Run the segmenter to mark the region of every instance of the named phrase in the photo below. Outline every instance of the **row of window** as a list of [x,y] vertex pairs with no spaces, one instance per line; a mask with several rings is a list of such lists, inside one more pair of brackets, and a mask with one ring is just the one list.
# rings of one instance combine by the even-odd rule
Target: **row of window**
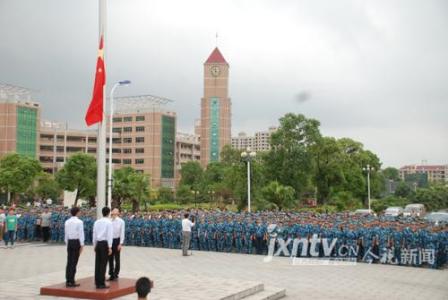
[[[124,160],[116,159],[112,159],[112,163],[115,164],[132,164],[132,159],[122,159]],[[135,164],[144,164],[144,159],[135,159]],[[107,158],[106,160],[107,164],[109,161]]]
[[[113,138],[112,140],[113,144],[122,144],[120,143],[128,144],[132,143],[132,140],[134,140],[130,137],[126,137],[128,138],[122,138],[124,139],[118,138]],[[143,137],[136,137],[135,139],[135,143],[143,143],[145,142],[145,138]],[[109,139],[107,137],[107,143],[109,143]]]
[[[123,159],[123,164],[132,164],[132,159]],[[135,159],[135,164],[144,164],[144,159]]]
[[[116,122],[131,122],[133,121],[133,117],[131,116],[127,116],[129,117],[114,117],[113,120],[114,124]],[[135,121],[145,121],[145,116],[136,116],[135,119]]]
[[[132,132],[132,127],[122,127],[124,128],[119,127],[115,127],[111,130],[113,130],[113,132],[118,133],[126,132],[127,133]],[[143,132],[145,131],[145,127],[143,126],[137,126],[136,128],[135,126],[135,131],[138,132]]]

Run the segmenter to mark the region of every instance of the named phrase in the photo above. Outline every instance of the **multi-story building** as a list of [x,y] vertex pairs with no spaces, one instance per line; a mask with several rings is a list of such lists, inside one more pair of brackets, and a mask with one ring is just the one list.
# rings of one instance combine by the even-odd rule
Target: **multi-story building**
[[262,131],[256,132],[254,136],[249,136],[244,132],[240,132],[237,137],[232,137],[232,146],[234,149],[243,150],[249,148],[254,151],[266,151],[270,150],[270,135],[278,129],[275,127],[270,127],[268,131]]
[[38,158],[42,165],[44,171],[54,174],[61,168],[69,156],[75,153],[81,152],[96,155],[96,148],[97,132],[94,130],[83,130],[69,129],[67,124],[48,121],[40,121],[40,132],[38,141],[39,147],[39,154]]
[[400,168],[399,170],[401,179],[405,180],[408,175],[415,174],[425,174],[427,178],[428,182],[441,181],[448,182],[448,165],[408,165]]
[[164,186],[174,188],[175,186],[175,152],[176,130],[176,114],[173,112],[166,111],[154,105],[151,96],[138,96],[134,97],[126,97],[118,98],[113,120],[113,132],[119,136],[113,137],[113,163],[120,166],[130,166],[137,170],[150,175],[151,181],[154,187]]
[[[176,175],[175,161],[176,155],[176,114],[162,109],[161,105],[166,104],[167,99],[148,95],[142,96],[116,98],[116,107],[113,120],[112,153],[112,162],[115,168],[130,166],[139,171],[150,175],[151,183],[153,187],[165,186],[174,188]],[[83,130],[69,129],[66,124],[40,120],[41,108],[37,102],[31,101],[31,91],[23,88],[6,85],[0,85],[0,156],[13,152],[30,156],[40,160],[45,171],[54,173],[61,168],[68,157],[74,153],[82,152],[96,155],[97,147],[97,130]]]
[[228,94],[229,64],[226,61],[218,48],[215,48],[204,64],[204,94],[201,100],[200,140],[201,146],[201,166],[206,167],[209,162],[219,161],[220,157],[220,152],[223,147],[231,144],[231,101]]
[[175,150],[176,156],[175,160],[176,162],[176,168],[180,170],[181,164],[190,161],[200,161],[200,146],[199,137],[196,135],[178,132],[176,135],[176,152]]
[[14,152],[33,157],[38,157],[39,150],[38,139],[40,127],[40,119],[41,109],[39,104],[32,101],[31,90],[24,88],[6,84],[0,84],[0,156],[10,152]]

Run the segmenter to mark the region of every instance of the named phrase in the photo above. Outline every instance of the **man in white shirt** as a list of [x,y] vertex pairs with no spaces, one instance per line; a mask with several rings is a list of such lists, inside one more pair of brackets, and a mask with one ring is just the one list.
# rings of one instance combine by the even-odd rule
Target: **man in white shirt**
[[110,208],[104,207],[102,211],[103,218],[95,221],[93,228],[93,237],[92,237],[94,248],[96,253],[95,260],[95,280],[96,288],[101,289],[106,289],[110,287],[105,285],[105,277],[108,259],[112,252],[113,230],[112,223],[109,217],[110,212]]
[[64,226],[65,232],[65,243],[67,246],[67,255],[66,278],[66,287],[76,287],[80,285],[75,282],[76,269],[79,257],[82,252],[84,245],[84,231],[83,222],[78,218],[81,210],[77,207],[73,207],[70,212],[72,217],[66,221]]
[[108,280],[112,281],[117,280],[119,276],[120,266],[120,253],[124,243],[125,239],[125,222],[119,217],[120,213],[119,208],[114,208],[111,213],[112,219],[113,233],[112,254],[109,258],[109,273],[110,277]]
[[191,237],[191,228],[196,224],[189,220],[189,215],[190,214],[186,213],[184,214],[184,218],[182,221],[182,252],[183,256],[188,256],[188,250],[190,245]]

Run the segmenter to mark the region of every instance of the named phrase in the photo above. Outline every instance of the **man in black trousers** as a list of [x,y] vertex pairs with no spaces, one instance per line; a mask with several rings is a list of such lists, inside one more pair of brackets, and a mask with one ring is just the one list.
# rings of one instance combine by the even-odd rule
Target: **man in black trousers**
[[67,255],[66,278],[66,287],[76,287],[80,285],[75,282],[76,269],[79,257],[83,249],[84,245],[84,233],[83,222],[78,218],[81,210],[77,207],[73,207],[70,212],[72,217],[65,222],[65,242],[67,246]]
[[112,253],[109,257],[109,274],[110,276],[109,281],[114,281],[118,279],[120,270],[120,255],[125,239],[125,223],[119,216],[120,212],[118,208],[114,208],[111,213],[111,220],[113,228],[113,236]]
[[95,284],[98,289],[106,289],[110,287],[105,285],[105,277],[108,260],[109,257],[112,253],[113,234],[113,230],[112,223],[109,217],[110,211],[110,207],[103,207],[102,212],[103,218],[95,221],[93,228],[93,243],[96,255],[95,258]]

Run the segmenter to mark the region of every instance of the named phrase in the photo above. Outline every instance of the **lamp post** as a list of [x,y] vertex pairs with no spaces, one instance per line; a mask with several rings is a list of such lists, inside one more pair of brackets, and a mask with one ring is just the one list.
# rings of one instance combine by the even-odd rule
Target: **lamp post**
[[247,181],[248,201],[248,211],[250,214],[251,210],[251,198],[250,179],[250,163],[256,156],[256,152],[253,151],[248,147],[246,150],[241,153],[241,157],[243,160],[247,162]]
[[368,207],[370,213],[371,207],[371,199],[370,182],[370,172],[374,170],[375,169],[368,164],[362,169],[367,172],[367,180],[368,198]]
[[114,103],[113,99],[114,93],[116,88],[120,86],[127,86],[131,84],[131,81],[127,80],[123,80],[116,83],[114,85],[111,90],[110,95],[110,112],[109,119],[110,117],[109,124],[109,150],[108,179],[108,196],[107,205],[110,209],[111,208],[112,198],[112,150],[113,142],[112,144],[113,125]]
[[200,192],[196,190],[192,190],[191,192],[194,196],[195,208],[197,208],[197,196],[199,193]]

